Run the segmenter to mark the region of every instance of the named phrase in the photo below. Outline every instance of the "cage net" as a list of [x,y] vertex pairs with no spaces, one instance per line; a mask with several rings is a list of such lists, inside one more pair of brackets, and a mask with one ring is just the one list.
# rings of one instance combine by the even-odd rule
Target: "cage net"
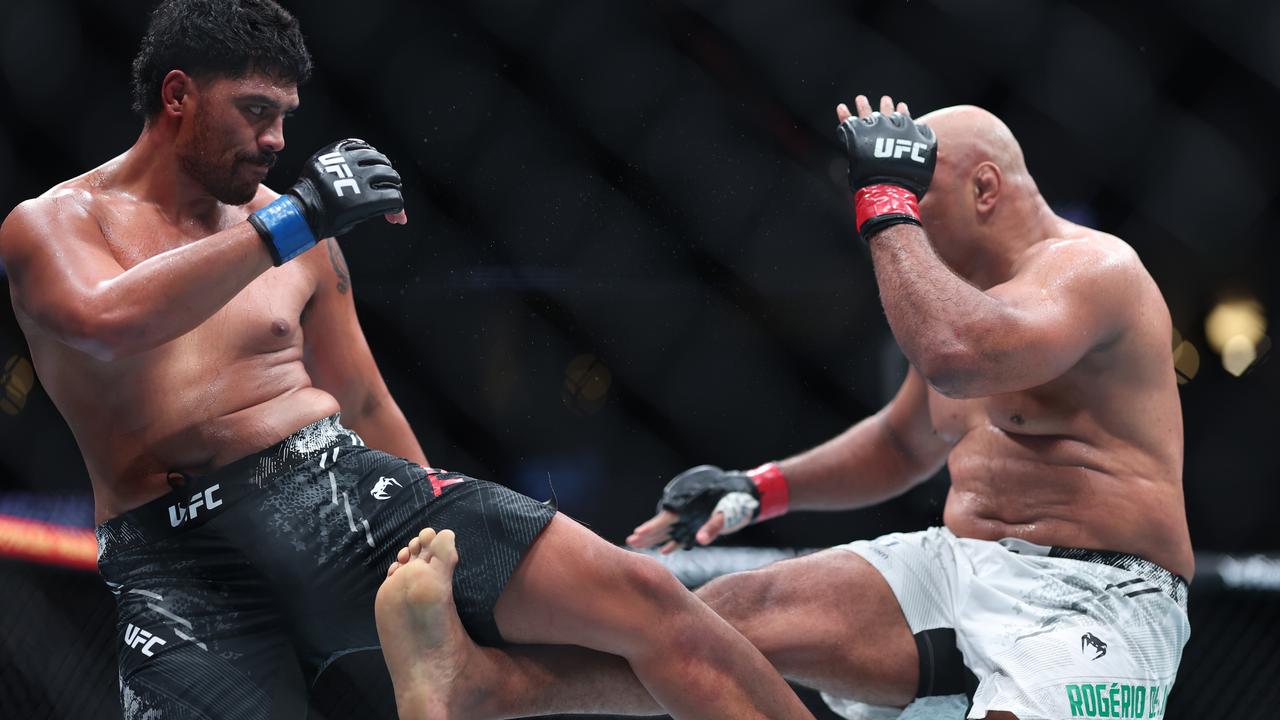
[[[919,112],[967,102],[991,109],[1015,131],[1042,193],[1062,217],[1118,235],[1135,248],[1168,301],[1186,436],[1184,480],[1188,517],[1201,568],[1189,596],[1192,631],[1166,718],[1276,718],[1280,709],[1280,595],[1274,559],[1280,552],[1280,455],[1274,452],[1280,385],[1269,359],[1268,308],[1276,306],[1274,227],[1280,226],[1279,135],[1272,130],[1280,83],[1280,4],[1263,0],[1121,3],[1078,0],[892,0],[806,3],[562,0],[442,2],[367,0],[360,3],[286,2],[301,22],[318,67],[268,185],[286,188],[309,152],[336,137],[364,136],[389,155],[403,174],[410,226],[362,228],[342,240],[362,326],[387,383],[435,462],[545,498],[550,477],[562,509],[616,542],[645,517],[663,483],[682,468],[705,462],[745,468],[816,445],[879,409],[894,392],[906,367],[884,319],[867,253],[855,238],[832,107],[858,93],[891,93]],[[43,388],[15,315],[0,296],[0,719],[118,717],[116,662],[120,642],[111,595],[95,573],[89,480],[74,439]],[[152,3],[99,0],[0,1],[0,206],[7,209],[116,155],[136,139],[141,122],[129,113],[129,67]],[[784,518],[741,532],[744,546],[817,547],[940,523],[945,476],[871,510]],[[337,664],[308,695],[299,676],[282,673],[275,696],[281,716],[376,717],[393,714],[381,660],[367,653]],[[686,553],[678,573],[690,584],[790,551],[758,551],[737,565],[704,553]]]

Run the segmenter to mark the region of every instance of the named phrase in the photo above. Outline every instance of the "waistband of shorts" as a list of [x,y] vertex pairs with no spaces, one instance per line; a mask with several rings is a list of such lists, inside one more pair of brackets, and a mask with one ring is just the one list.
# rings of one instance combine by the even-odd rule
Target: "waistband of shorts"
[[305,426],[274,445],[221,467],[205,475],[194,475],[177,472],[170,473],[171,492],[104,522],[96,527],[99,560],[113,552],[171,537],[197,525],[200,507],[211,509],[262,489],[271,479],[304,463],[320,458],[340,447],[357,447],[365,445],[359,435],[341,425],[339,413]]
[[1189,585],[1184,578],[1151,561],[1136,555],[1113,551],[1053,546],[1044,546],[1013,538],[1007,538],[998,542],[1013,553],[1068,559],[1111,566],[1139,576],[1140,580],[1133,580],[1111,586],[1124,591],[1126,596],[1133,597],[1144,594],[1161,592],[1185,609]]

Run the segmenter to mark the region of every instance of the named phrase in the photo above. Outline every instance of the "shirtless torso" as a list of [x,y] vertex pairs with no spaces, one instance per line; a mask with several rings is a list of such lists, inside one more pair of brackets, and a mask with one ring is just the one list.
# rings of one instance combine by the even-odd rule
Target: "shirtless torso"
[[[945,109],[921,119],[939,136],[937,167],[919,207],[924,231],[910,225],[889,227],[870,245],[881,299],[893,333],[911,364],[906,381],[890,405],[830,442],[780,463],[790,485],[790,507],[810,510],[861,507],[895,496],[947,464],[952,481],[942,521],[956,536],[987,540],[1015,537],[1041,545],[1113,551],[1141,556],[1189,580],[1195,571],[1182,494],[1183,426],[1171,351],[1172,327],[1169,312],[1159,289],[1132,248],[1118,238],[1059,218],[1038,193],[1013,134],[995,117],[974,107]],[[649,537],[660,537],[671,518],[661,517],[641,528]],[[859,115],[868,116],[871,108],[860,98]]]
[[1182,420],[1170,350],[1170,320],[1163,298],[1130,249],[1115,238],[1064,222],[1064,239],[1047,240],[1028,250],[1027,265],[1052,265],[1068,243],[1096,245],[1130,267],[1121,271],[1132,276],[1129,302],[1113,309],[1126,315],[1125,328],[1058,377],[1031,389],[967,399],[953,399],[929,389],[927,402],[931,426],[949,449],[947,461],[952,483],[944,514],[944,524],[959,536],[986,539],[1018,537],[1044,545],[1109,549],[1141,556],[1189,579],[1194,570],[1182,494]]
[[[836,112],[849,153],[859,231],[868,243],[885,316],[911,367],[895,397],[880,411],[819,446],[749,474],[759,509],[835,510],[865,507],[895,497],[948,466],[951,483],[942,519],[946,529],[895,534],[720,578],[699,590],[700,596],[754,642],[788,676],[854,703],[902,707],[919,697],[975,692],[943,647],[958,645],[986,703],[1003,681],[1026,688],[1056,687],[1049,699],[1011,692],[988,706],[987,720],[1066,715],[1063,684],[1101,670],[1075,667],[1069,650],[1085,630],[1058,627],[1070,617],[1107,636],[1158,649],[1157,663],[1136,652],[1121,673],[1171,684],[1186,633],[1185,586],[1169,572],[1190,580],[1195,570],[1182,493],[1183,425],[1171,351],[1172,321],[1160,291],[1132,248],[1118,238],[1060,219],[1040,195],[1012,132],[994,114],[965,105],[931,113],[913,126],[907,106],[882,97],[878,116],[865,96],[857,97],[855,113],[842,104]],[[726,511],[713,512],[696,533],[699,544],[744,526],[741,476],[711,468],[677,478],[688,488],[709,487]],[[629,543],[672,551],[690,537],[676,521],[703,522],[702,511],[670,491],[683,517],[667,509],[637,528]],[[1114,575],[1093,585],[1085,578],[1108,566],[1145,567],[1147,575]],[[1167,592],[1158,608],[1136,611],[1132,599]],[[1051,561],[1004,562],[1023,553],[1054,556]],[[914,155],[936,139],[936,168],[923,156]],[[926,635],[938,629],[955,632],[951,639]],[[1105,613],[1084,608],[1114,602]]]
[[[64,182],[13,209],[0,229],[0,256],[8,269],[14,310],[29,343],[39,379],[74,433],[92,481],[97,523],[168,493],[170,472],[204,473],[272,445],[313,421],[343,410],[345,424],[390,453],[425,463],[422,450],[383,382],[356,318],[345,262],[336,242],[330,237],[277,268],[260,235],[245,219],[280,196],[262,185],[273,155],[283,149],[283,117],[297,105],[296,85],[274,77],[216,78],[204,84],[198,97],[176,79],[165,90],[189,105],[202,102],[208,120],[195,121],[194,139],[178,142],[182,126],[163,114],[149,124],[132,148],[94,170]],[[220,202],[206,186],[216,184],[241,201]],[[185,153],[198,155],[207,179],[192,172]],[[386,215],[390,222],[405,222],[403,212]]]
[[[168,69],[157,91],[159,102],[135,145],[119,157],[16,207],[0,229],[0,257],[9,273],[11,298],[42,382],[77,438],[93,484],[103,577],[116,591],[119,629],[147,627],[156,647],[122,644],[120,687],[127,717],[182,711],[203,717],[267,717],[281,647],[292,648],[310,685],[332,659],[385,642],[402,714],[421,713],[417,685],[463,674],[452,656],[426,663],[419,625],[424,598],[455,608],[448,575],[427,595],[402,585],[418,571],[403,568],[377,602],[383,626],[395,619],[388,640],[373,634],[375,596],[398,542],[407,557],[423,525],[448,522],[458,530],[460,552],[468,558],[475,576],[457,588],[460,607],[475,607],[476,629],[512,643],[597,648],[636,672],[674,714],[689,717],[804,717],[804,707],[762,656],[651,560],[618,549],[541,503],[494,484],[455,475],[439,485],[409,425],[385,386],[358,323],[344,261],[332,236],[380,215],[394,224],[406,223],[400,179],[387,158],[359,139],[338,140],[311,156],[286,199],[260,186],[283,143],[283,117],[299,105],[295,80],[243,71],[194,75]],[[192,478],[210,512],[164,510],[178,472],[199,476],[214,470],[224,476]],[[244,34],[269,22],[210,21],[205,30],[248,45]],[[494,684],[450,685],[470,713],[479,697],[499,697]],[[168,2],[157,11],[152,31],[185,37],[164,23],[189,11]],[[300,431],[319,419],[326,435],[318,448]],[[256,8],[278,24],[292,21],[282,8]],[[668,665],[701,668],[698,677],[668,671]],[[324,468],[329,493],[309,482]],[[215,489],[240,499],[211,503]],[[321,420],[341,410],[343,427]],[[442,692],[421,695],[443,704]],[[238,3],[214,9],[240,12]],[[279,501],[294,492],[304,501]]]
[[[303,310],[315,294],[323,273],[333,274],[323,248],[293,263],[267,270],[200,325],[162,345],[127,357],[104,359],[65,343],[38,320],[40,310],[28,308],[14,285],[14,310],[30,345],[39,378],[78,440],[93,485],[98,522],[169,492],[168,472],[205,472],[279,441],[302,426],[339,410],[333,395],[314,387],[303,361]],[[115,182],[117,160],[57,186],[21,208],[23,219],[6,234],[5,249],[29,240],[18,236],[28,225],[59,229],[40,238],[46,252],[107,254],[125,271],[166,252],[243,223],[249,213],[269,203],[276,195],[263,187],[247,207],[224,206],[212,225],[195,222],[178,223],[150,203],[141,200]]]

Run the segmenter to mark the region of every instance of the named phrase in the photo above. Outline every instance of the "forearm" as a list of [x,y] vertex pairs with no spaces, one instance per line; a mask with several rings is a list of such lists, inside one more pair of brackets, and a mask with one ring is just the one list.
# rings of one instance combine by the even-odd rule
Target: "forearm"
[[869,506],[899,495],[936,472],[941,462],[928,463],[913,459],[885,421],[883,414],[876,414],[861,421],[842,434],[815,448],[779,463],[789,487],[789,510],[843,510]]
[[872,260],[884,310],[895,338],[910,362],[935,386],[953,358],[966,357],[976,349],[988,327],[1000,326],[998,319],[1005,310],[1002,303],[959,277],[937,256],[922,228],[908,224],[899,224],[881,231],[870,240]]
[[132,355],[155,348],[194,329],[223,307],[252,281],[272,266],[272,260],[259,236],[248,223],[239,223],[234,227],[150,258],[95,287],[86,300],[86,319],[79,331],[71,333],[70,342],[93,354],[110,358]]
[[422,448],[403,413],[388,392],[384,389],[370,395],[357,407],[343,409],[343,423],[359,434],[369,447],[403,458],[427,467],[428,461]]

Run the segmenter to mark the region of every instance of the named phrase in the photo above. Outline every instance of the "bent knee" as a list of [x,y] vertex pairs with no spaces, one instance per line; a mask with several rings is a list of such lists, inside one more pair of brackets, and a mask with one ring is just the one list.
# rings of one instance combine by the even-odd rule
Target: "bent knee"
[[654,611],[665,612],[695,600],[692,595],[681,583],[670,570],[653,558],[633,553],[627,553],[627,559],[619,564],[616,569],[618,582],[636,602],[650,606]]
[[666,567],[652,558],[628,553],[629,558],[620,561],[611,574],[612,608],[609,612],[616,639],[626,648],[616,647],[610,651],[630,657],[636,653],[643,653],[655,646],[667,646],[669,651],[696,628],[699,622],[705,622],[712,614]]
[[777,605],[783,590],[777,581],[777,574],[765,569],[730,574],[716,578],[697,590],[696,595],[713,610],[736,627],[749,624],[752,619],[760,617],[765,609]]

